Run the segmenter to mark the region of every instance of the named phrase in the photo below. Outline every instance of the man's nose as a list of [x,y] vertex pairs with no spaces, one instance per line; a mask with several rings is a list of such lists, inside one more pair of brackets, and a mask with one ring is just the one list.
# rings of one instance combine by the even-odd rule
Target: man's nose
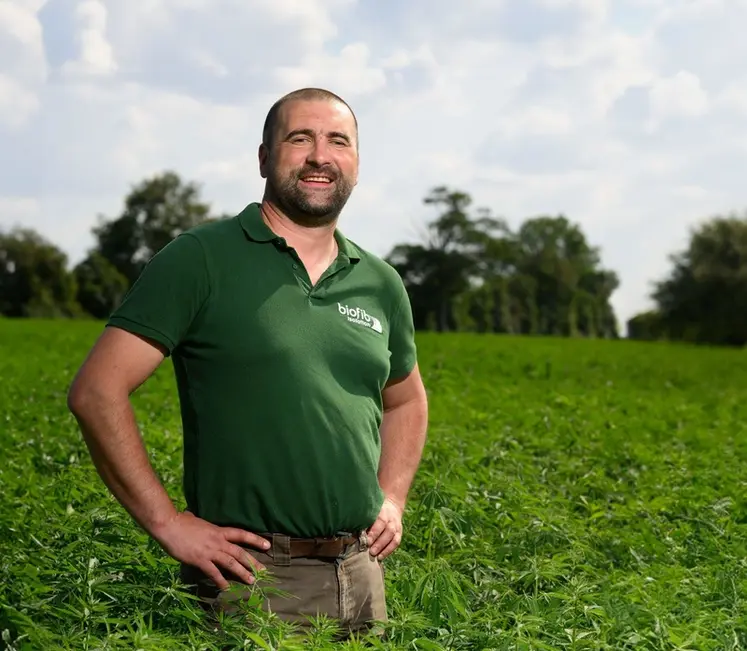
[[308,161],[318,164],[323,164],[331,161],[330,150],[328,144],[322,139],[316,139],[307,156]]

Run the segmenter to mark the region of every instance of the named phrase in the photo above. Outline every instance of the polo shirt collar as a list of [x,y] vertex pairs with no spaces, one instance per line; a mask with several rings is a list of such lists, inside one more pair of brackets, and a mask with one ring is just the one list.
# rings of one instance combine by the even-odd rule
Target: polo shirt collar
[[[238,215],[238,219],[244,231],[250,239],[256,242],[276,242],[282,239],[270,229],[263,219],[260,210],[260,204],[255,202],[250,204]],[[340,253],[352,263],[357,263],[360,259],[360,253],[356,246],[351,242],[336,228],[334,235],[337,242]]]
[[260,205],[257,203],[251,203],[238,215],[238,219],[243,229],[250,239],[257,242],[264,242],[279,241],[281,238],[272,231],[262,218],[260,210]]
[[360,260],[360,253],[356,246],[351,242],[336,228],[334,235],[338,245],[339,252],[349,261],[354,264],[358,263]]

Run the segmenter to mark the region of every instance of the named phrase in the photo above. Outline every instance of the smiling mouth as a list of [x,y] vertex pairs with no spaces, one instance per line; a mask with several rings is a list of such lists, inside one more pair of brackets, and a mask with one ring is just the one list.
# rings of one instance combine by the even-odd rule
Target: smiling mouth
[[314,185],[330,185],[333,181],[329,177],[323,176],[313,176],[305,176],[301,178],[301,181],[307,184]]

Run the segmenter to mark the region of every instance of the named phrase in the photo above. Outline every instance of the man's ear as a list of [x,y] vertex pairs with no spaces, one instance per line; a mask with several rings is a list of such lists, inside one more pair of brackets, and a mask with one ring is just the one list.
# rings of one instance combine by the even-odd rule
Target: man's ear
[[267,178],[267,167],[269,156],[269,151],[265,144],[263,143],[259,145],[258,153],[259,169],[261,178]]

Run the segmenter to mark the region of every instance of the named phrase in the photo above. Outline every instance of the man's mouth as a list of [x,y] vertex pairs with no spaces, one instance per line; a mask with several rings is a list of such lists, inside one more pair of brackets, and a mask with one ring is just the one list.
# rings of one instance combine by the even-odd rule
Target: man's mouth
[[313,186],[325,186],[329,185],[334,181],[329,177],[324,175],[305,175],[307,176],[302,176],[300,180],[306,184]]
[[317,188],[325,188],[331,186],[335,180],[332,175],[324,172],[319,172],[308,170],[306,173],[301,175],[299,179],[302,183],[308,187]]

